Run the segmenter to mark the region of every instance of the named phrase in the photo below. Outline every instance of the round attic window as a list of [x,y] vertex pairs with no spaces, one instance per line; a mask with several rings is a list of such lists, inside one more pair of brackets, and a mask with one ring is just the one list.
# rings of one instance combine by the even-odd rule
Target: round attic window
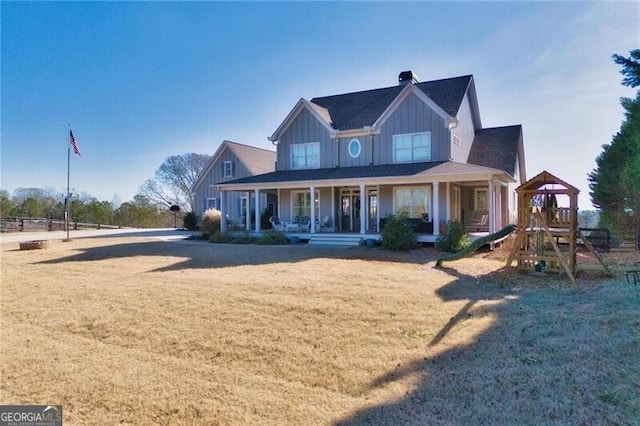
[[349,155],[353,158],[356,158],[360,155],[361,151],[361,144],[359,140],[360,139],[355,138],[351,139],[348,145],[348,151]]

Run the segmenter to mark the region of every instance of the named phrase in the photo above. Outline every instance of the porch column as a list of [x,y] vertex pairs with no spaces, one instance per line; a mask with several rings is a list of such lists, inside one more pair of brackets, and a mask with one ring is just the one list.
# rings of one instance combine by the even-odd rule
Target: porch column
[[489,233],[494,233],[495,231],[495,188],[494,184],[493,179],[489,179],[488,183],[489,189],[488,199],[489,217]]
[[376,188],[376,232],[379,233],[381,232],[380,227],[380,202],[381,198],[380,191],[380,185],[377,185]]
[[279,187],[277,190],[277,201],[276,210],[273,214],[279,218],[281,217],[281,204],[280,206],[281,200],[281,190]]
[[250,198],[251,194],[248,190],[245,194],[245,230],[250,230],[250,218],[251,220],[250,211]]
[[315,186],[311,186],[310,189],[310,199],[311,203],[310,214],[310,233],[315,233],[316,231],[316,223],[315,204],[316,206],[315,199],[315,194],[316,190]]
[[451,222],[451,184],[450,182],[446,182],[446,192],[445,196],[446,196],[445,217],[445,221],[449,222],[450,220]]
[[226,193],[225,191],[219,190],[220,203],[221,223],[220,221],[221,232],[226,232],[227,230],[226,209],[226,202],[225,204]]
[[260,216],[259,189],[255,189],[254,191],[255,203],[255,224],[256,222],[255,230],[258,234],[261,230]]
[[503,189],[499,184],[496,189],[496,219],[495,228],[500,229],[504,226],[503,215]]
[[360,204],[361,202],[360,209],[360,234],[366,234],[366,228],[365,223],[367,207],[367,198],[365,190],[365,185],[360,183]]
[[336,205],[335,188],[333,185],[331,188],[331,207],[330,220],[331,226],[334,231],[337,231],[336,216],[337,218],[336,209]]
[[438,237],[439,233],[439,182],[434,182],[432,186],[433,186],[433,210],[432,215],[433,219],[433,235]]

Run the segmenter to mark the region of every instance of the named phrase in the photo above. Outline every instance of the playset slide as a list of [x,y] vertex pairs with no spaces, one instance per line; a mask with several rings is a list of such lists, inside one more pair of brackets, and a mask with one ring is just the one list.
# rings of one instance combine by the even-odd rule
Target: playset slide
[[458,252],[441,256],[436,260],[436,267],[440,267],[443,261],[451,261],[460,259],[470,255],[484,245],[496,240],[506,237],[509,234],[517,229],[516,225],[510,224],[496,232],[477,239],[464,249]]

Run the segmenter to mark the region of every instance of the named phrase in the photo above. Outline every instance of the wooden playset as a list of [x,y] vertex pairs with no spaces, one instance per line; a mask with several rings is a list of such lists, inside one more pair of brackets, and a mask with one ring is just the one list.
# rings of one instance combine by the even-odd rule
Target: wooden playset
[[578,227],[578,198],[579,190],[548,172],[545,170],[516,189],[518,204],[517,232],[514,244],[509,256],[502,279],[503,284],[513,261],[517,259],[517,270],[541,274],[547,272],[566,273],[572,283],[576,284],[575,278],[577,271],[577,253],[579,240],[591,251],[610,275],[610,271],[588,240],[584,238]]

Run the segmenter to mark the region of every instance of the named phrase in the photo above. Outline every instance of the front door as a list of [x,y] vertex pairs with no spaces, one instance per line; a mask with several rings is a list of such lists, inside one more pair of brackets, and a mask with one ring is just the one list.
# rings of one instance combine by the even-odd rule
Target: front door
[[378,220],[377,218],[378,214],[377,209],[378,208],[377,201],[377,190],[373,189],[368,191],[368,232],[377,232],[377,224]]
[[345,189],[341,191],[341,231],[346,232],[351,232],[355,231],[359,232],[360,228],[360,191],[358,190]]

